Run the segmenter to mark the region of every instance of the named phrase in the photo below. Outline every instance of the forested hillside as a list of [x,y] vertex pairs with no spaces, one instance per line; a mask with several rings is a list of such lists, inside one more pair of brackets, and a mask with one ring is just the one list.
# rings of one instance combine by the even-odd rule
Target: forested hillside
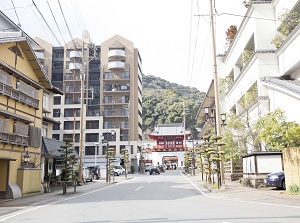
[[201,127],[201,123],[196,123],[196,117],[197,113],[205,95],[205,93],[199,91],[195,88],[188,87],[169,82],[163,79],[150,75],[143,75],[143,128],[144,138],[148,139],[147,138],[147,134],[153,130],[154,130],[155,124],[179,123],[183,123],[183,117],[184,105],[186,109],[186,128],[193,132],[194,137],[196,137],[196,128]]

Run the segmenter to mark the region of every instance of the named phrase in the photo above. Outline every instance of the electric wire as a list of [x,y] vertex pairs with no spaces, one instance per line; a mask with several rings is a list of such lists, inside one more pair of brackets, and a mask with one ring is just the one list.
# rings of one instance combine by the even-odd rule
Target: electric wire
[[[196,51],[197,47],[198,39],[198,34],[200,21],[200,17],[198,17],[196,32],[196,37],[194,47],[193,58],[191,72],[190,76],[189,85],[191,85],[193,73],[195,58]],[[198,0],[197,1],[197,6],[198,12],[199,14],[199,7]]]
[[74,11],[76,15],[77,13],[76,19],[77,17],[78,24],[81,26],[82,30],[87,30],[83,19],[80,11],[78,5],[77,0],[71,0],[72,4],[73,3],[72,5],[74,6]]
[[[190,57],[191,45],[191,41],[192,25],[192,14],[193,4],[193,0],[191,2],[191,10],[190,14],[191,12],[190,22],[190,26],[189,41],[188,56],[188,68],[187,73],[189,77],[190,71],[189,73],[190,65]],[[187,80],[188,82],[188,77]],[[188,83],[187,84],[188,86]]]
[[14,11],[18,21],[18,26],[21,27],[21,24],[16,10],[13,0],[11,0],[12,6],[13,4]]
[[49,3],[48,0],[46,0],[49,8],[51,12],[53,18],[55,22],[61,36],[65,45],[66,45],[66,43],[64,39],[63,35],[60,29],[56,19],[51,8]]
[[40,10],[38,8],[34,1],[35,0],[32,0],[33,3],[36,9],[39,13],[45,23],[52,34],[56,40],[59,45],[61,46],[61,44],[59,40],[49,25],[45,18],[42,14]]
[[59,5],[64,21],[67,28],[72,41],[75,48],[76,50],[77,47],[71,32],[67,22],[62,8],[60,2],[60,0],[58,0]]

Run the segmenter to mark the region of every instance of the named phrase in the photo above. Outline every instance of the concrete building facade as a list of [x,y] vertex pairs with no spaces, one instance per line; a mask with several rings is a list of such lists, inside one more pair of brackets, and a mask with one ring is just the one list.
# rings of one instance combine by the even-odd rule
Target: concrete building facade
[[[105,168],[106,162],[105,155],[108,147],[115,149],[116,157],[116,164],[122,163],[120,152],[124,147],[129,151],[131,164],[137,168],[137,151],[141,148],[142,138],[142,81],[141,58],[138,50],[134,47],[133,43],[118,35],[107,40],[100,45],[96,45],[92,43],[88,32],[84,31],[81,39],[76,38],[65,45],[60,47],[55,47],[39,38],[34,38],[41,48],[36,50],[44,55],[44,68],[50,73],[52,84],[64,92],[64,95],[55,95],[52,114],[54,119],[62,124],[54,124],[52,138],[61,141],[65,138],[73,138],[74,145],[79,154],[82,152],[82,158],[83,166],[90,166],[99,165]],[[80,102],[83,97],[83,103]]]

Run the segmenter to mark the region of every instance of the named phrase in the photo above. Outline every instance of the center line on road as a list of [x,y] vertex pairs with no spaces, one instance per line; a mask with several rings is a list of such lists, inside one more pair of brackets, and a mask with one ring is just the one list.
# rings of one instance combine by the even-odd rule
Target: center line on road
[[150,183],[154,180],[152,180],[147,183]]
[[140,187],[134,190],[136,191],[142,188],[144,186],[142,186]]

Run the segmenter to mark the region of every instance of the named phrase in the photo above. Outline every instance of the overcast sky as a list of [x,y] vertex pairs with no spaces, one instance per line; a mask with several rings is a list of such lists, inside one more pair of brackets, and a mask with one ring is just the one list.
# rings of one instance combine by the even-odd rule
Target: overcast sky
[[[117,33],[134,43],[135,47],[139,49],[143,63],[142,68],[144,75],[153,75],[181,85],[195,87],[201,91],[206,92],[210,82],[213,78],[210,21],[210,0],[84,0],[0,0],[0,10],[16,23],[20,23],[23,30],[33,38],[38,36],[57,46],[71,40],[71,36],[76,37],[81,37],[82,30],[87,29],[90,33],[92,40],[95,44],[100,44]],[[215,8],[217,12],[216,21],[216,35],[217,55],[225,52],[225,33],[230,24],[239,26],[246,11],[241,0],[215,0]],[[62,15],[58,2],[60,2],[63,13],[69,27],[69,32]],[[54,34],[54,36],[41,17],[44,17]],[[34,6],[33,1],[37,7]]]

